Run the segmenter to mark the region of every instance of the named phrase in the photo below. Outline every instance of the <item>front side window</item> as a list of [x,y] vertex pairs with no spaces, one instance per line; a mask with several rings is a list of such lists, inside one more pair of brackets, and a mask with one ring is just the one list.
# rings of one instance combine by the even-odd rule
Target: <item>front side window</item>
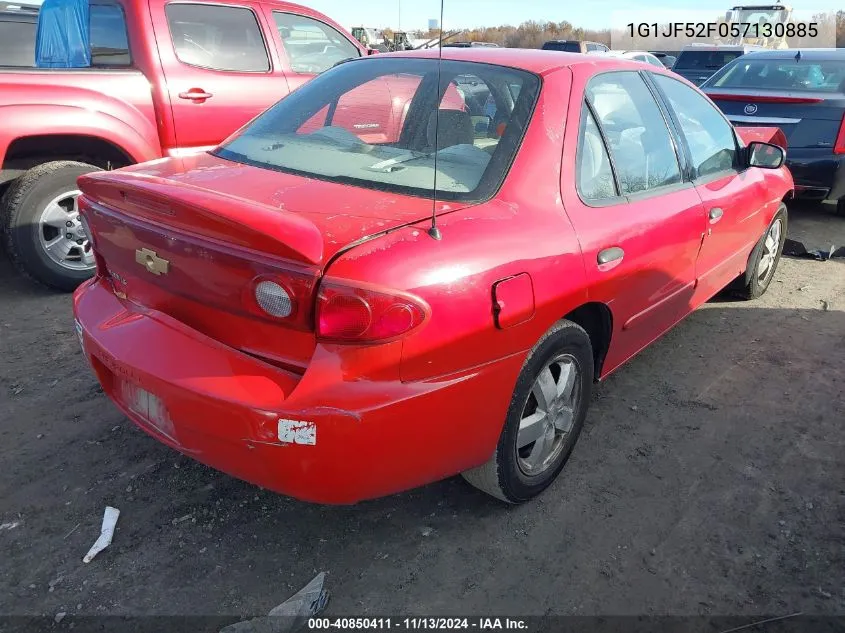
[[587,202],[593,202],[611,199],[618,196],[609,157],[598,127],[588,107],[584,103],[581,113],[581,126],[576,157],[576,179],[577,189],[582,199]]
[[92,4],[89,10],[91,65],[97,67],[124,67],[132,65],[128,41],[125,16],[121,7],[114,4]]
[[324,72],[339,62],[360,57],[360,50],[338,31],[325,23],[300,15],[278,12],[273,12],[274,20],[287,54],[292,71],[297,73],[316,74]]
[[733,169],[736,164],[736,141],[732,126],[720,113],[716,106],[696,91],[682,83],[664,75],[652,75],[655,81],[665,94],[679,122],[688,146],[697,177],[703,177]]
[[[216,151],[221,158],[265,168],[363,187],[430,198],[436,181],[436,196],[441,199],[474,201],[488,198],[499,188],[516,154],[540,90],[540,78],[525,71],[478,63],[398,57],[357,61],[341,65],[313,79],[264,113],[233,139]],[[474,90],[491,94],[496,107],[494,115],[485,114],[487,99],[475,98],[470,106],[468,82],[475,82]],[[520,85],[518,100],[511,100],[514,85]]]
[[681,173],[671,136],[662,114],[651,92],[640,75],[635,72],[613,72],[599,75],[593,78],[587,86],[586,96],[598,117],[598,122],[608,142],[619,180],[620,193],[628,195],[681,182]]
[[176,55],[179,60],[186,64],[217,70],[235,72],[266,72],[271,67],[261,32],[254,13],[249,8],[205,4],[171,3],[166,6],[166,14]]

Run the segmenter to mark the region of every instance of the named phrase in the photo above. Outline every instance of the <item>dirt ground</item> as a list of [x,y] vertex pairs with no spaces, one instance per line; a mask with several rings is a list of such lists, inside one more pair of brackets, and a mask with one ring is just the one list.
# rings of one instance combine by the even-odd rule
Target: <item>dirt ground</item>
[[[321,507],[293,501],[240,482],[179,456],[133,427],[102,394],[81,355],[71,321],[70,297],[39,289],[13,275],[4,259],[0,270],[0,614],[241,615],[263,615],[323,570],[332,594],[329,615],[400,614],[677,614],[742,615],[803,613],[845,614],[845,263],[783,259],[770,293],[757,302],[712,301],[599,387],[578,446],[559,481],[535,502],[519,507],[504,507],[455,478],[404,494],[351,507]],[[790,234],[818,244],[845,244],[845,220],[811,208],[792,211]],[[113,544],[88,566],[80,560],[98,535],[105,505],[122,510]]]

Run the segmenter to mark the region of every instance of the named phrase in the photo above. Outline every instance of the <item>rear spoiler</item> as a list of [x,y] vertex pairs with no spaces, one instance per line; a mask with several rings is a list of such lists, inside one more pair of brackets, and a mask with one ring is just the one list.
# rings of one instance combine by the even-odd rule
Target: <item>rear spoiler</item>
[[773,144],[779,146],[784,149],[787,149],[787,141],[786,137],[780,128],[776,127],[735,127],[736,131],[743,142],[746,146],[752,142],[761,142]]

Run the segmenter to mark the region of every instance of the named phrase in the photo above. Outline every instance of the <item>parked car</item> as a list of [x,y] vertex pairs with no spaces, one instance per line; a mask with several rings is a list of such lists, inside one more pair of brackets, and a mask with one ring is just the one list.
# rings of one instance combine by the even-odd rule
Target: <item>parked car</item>
[[666,68],[671,69],[677,60],[677,56],[667,52],[663,51],[648,51],[653,55],[663,64]]
[[0,130],[0,187],[6,188],[0,207],[0,224],[7,253],[19,270],[52,287],[70,291],[94,273],[94,259],[76,209],[77,176],[96,170],[111,169],[165,156],[177,156],[212,148],[255,116],[293,90],[341,60],[366,54],[366,49],[328,17],[305,7],[281,2],[236,0],[222,4],[204,0],[173,4],[164,0],[92,0],[90,11],[91,67],[82,69],[0,69],[0,108],[3,114]]
[[444,47],[461,48],[484,47],[499,47],[499,45],[495,43],[488,42],[472,41],[466,41],[462,42],[455,42],[447,43],[443,44]]
[[[729,283],[745,298],[760,297],[771,283],[785,237],[787,215],[782,200],[793,189],[780,147],[763,143],[739,144],[734,128],[702,93],[667,70],[612,57],[555,56],[528,49],[444,49],[441,65],[434,50],[382,56],[341,64],[290,95],[211,152],[80,177],[79,204],[97,256],[97,275],[74,293],[74,311],[82,345],[106,393],[142,430],[193,458],[261,486],[311,502],[346,503],[393,493],[462,472],[473,485],[507,502],[524,502],[544,490],[562,470],[584,423],[593,381],[604,378]],[[396,142],[372,143],[364,134],[391,96],[366,89],[396,75],[417,85]],[[478,133],[466,109],[440,100],[438,87],[472,78],[488,87],[506,124]],[[323,114],[354,93],[358,106],[349,126],[337,127]]]
[[754,52],[735,60],[706,82],[702,88],[736,126],[775,126],[781,129],[788,144],[787,163],[795,179],[797,196],[832,202],[840,214],[845,215],[845,49],[792,49]]
[[580,53],[584,53],[596,51],[608,51],[609,49],[606,45],[595,42],[576,40],[552,40],[544,43],[542,47],[543,50],[551,50],[565,52]]
[[629,51],[615,50],[609,51],[596,51],[588,54],[608,55],[608,56],[638,61],[662,68],[665,68],[664,64],[655,56],[645,51],[637,51],[633,50]]
[[26,4],[0,2],[0,67],[34,67],[35,35],[38,12],[38,6]]
[[700,85],[728,63],[743,55],[755,50],[761,50],[760,46],[740,45],[702,45],[692,44],[683,49],[672,67],[672,70],[695,84]]

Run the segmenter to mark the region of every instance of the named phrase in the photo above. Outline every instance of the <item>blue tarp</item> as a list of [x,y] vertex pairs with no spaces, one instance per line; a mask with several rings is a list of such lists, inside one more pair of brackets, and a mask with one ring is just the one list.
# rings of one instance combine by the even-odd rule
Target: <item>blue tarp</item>
[[76,68],[89,67],[91,63],[89,28],[89,0],[44,0],[39,13],[36,37],[36,66],[51,68]]

